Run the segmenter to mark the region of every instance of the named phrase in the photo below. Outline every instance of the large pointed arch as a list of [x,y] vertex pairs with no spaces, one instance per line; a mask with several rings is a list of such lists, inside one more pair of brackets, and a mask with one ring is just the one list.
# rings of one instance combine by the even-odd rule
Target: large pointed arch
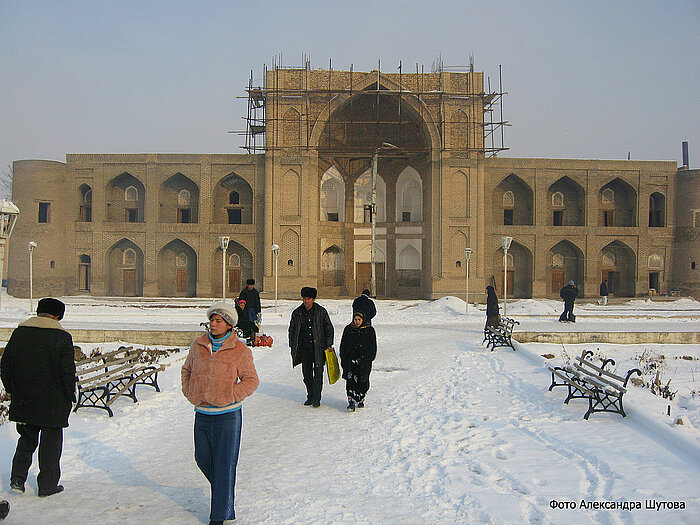
[[[533,271],[533,258],[532,251],[526,246],[514,240],[508,250],[508,297],[519,298],[532,298]],[[496,285],[496,288],[501,295],[504,281],[503,250],[500,246],[494,253],[492,260]]]
[[161,248],[158,254],[158,274],[157,279],[159,296],[196,297],[197,267],[197,254],[191,246],[183,240],[177,238],[172,240]]
[[125,237],[113,244],[106,252],[107,270],[107,294],[113,296],[143,296],[144,266],[144,254],[142,248],[130,239]]
[[107,221],[112,222],[136,222],[141,223],[145,222],[145,208],[146,192],[144,184],[137,178],[128,172],[125,172],[109,180],[106,186],[106,202],[107,208],[106,213]]
[[254,273],[253,256],[250,250],[246,247],[233,240],[230,239],[226,253],[226,257],[224,260],[222,251],[217,241],[214,241],[215,246],[211,253],[211,260],[210,265],[211,271],[210,275],[211,289],[216,296],[221,296],[222,292],[223,271],[226,275],[226,297],[233,297],[238,295],[247,279],[254,278]]
[[633,297],[636,293],[637,257],[635,252],[631,247],[621,240],[614,240],[601,249],[598,256],[598,266],[602,280],[607,280],[609,293],[618,296]]
[[550,278],[547,282],[547,290],[550,295],[557,297],[561,289],[571,280],[575,282],[579,290],[579,295],[583,296],[584,292],[583,288],[584,284],[584,272],[585,264],[583,251],[574,243],[568,240],[562,240],[550,247],[547,257],[546,265]]
[[181,173],[177,172],[164,181],[160,186],[159,191],[159,222],[164,223],[198,223],[199,196],[199,188],[197,184],[188,177]]
[[629,227],[637,225],[637,191],[628,183],[619,177],[610,181],[601,187],[599,191],[599,205],[601,212],[598,222],[598,226],[615,227]]
[[254,204],[253,189],[246,179],[234,172],[232,172],[219,180],[215,186],[212,197],[213,201],[212,210],[212,222],[219,224],[252,224],[253,220]]
[[[515,225],[533,225],[533,191],[529,184],[520,177],[514,173],[511,173],[500,182],[493,191],[492,196],[492,200],[493,218],[494,224]],[[512,194],[512,199],[504,199],[504,195],[511,196]]]
[[[337,95],[326,108],[322,110],[313,125],[310,137],[310,147],[318,147],[322,152],[325,138],[328,145],[328,135],[331,130],[327,130],[327,124],[335,122],[339,124],[343,120],[341,114],[344,108],[360,104],[369,97],[376,98],[378,93],[360,93],[364,90],[375,90],[378,85],[380,92],[379,96],[386,100],[390,95],[381,95],[381,89],[394,92],[399,91],[399,84],[381,74],[377,85],[377,75],[367,75],[355,85],[353,94],[345,93]],[[409,90],[402,87],[401,108],[406,121],[411,120],[417,125],[416,131],[421,137],[420,141],[424,144],[426,151],[439,151],[441,144],[441,138],[440,131],[434,122],[424,119],[421,115],[427,115],[431,114],[427,105]],[[378,142],[373,141],[370,148],[359,148],[364,152],[368,151],[373,153],[375,148],[381,145],[382,139]],[[405,144],[394,144],[403,148]],[[375,115],[372,120],[377,120]],[[387,140],[386,136],[383,140]]]
[[547,199],[546,204],[550,220],[549,224],[555,226],[585,226],[585,220],[586,198],[585,192],[582,186],[568,176],[564,176],[551,184],[547,191]]

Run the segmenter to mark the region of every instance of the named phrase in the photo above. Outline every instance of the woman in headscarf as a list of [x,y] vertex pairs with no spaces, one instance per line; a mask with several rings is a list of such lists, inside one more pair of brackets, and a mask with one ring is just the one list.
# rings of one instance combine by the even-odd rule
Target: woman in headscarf
[[348,399],[347,411],[355,411],[356,406],[364,409],[364,400],[370,385],[369,378],[373,361],[376,356],[377,349],[376,334],[374,328],[366,324],[363,312],[356,311],[353,315],[353,321],[345,327],[340,344],[340,354],[342,371],[342,376],[346,381],[346,391]]
[[498,299],[495,292],[495,288],[490,285],[485,289],[487,290],[486,313],[486,319],[485,331],[489,327],[496,327],[500,324],[499,306]]
[[242,423],[241,407],[243,399],[251,395],[258,386],[259,382],[251,351],[237,336],[233,328],[237,324],[238,318],[235,308],[226,303],[216,303],[206,311],[209,322],[209,332],[194,341],[181,371],[183,395],[195,406],[194,441],[196,463],[211,485],[211,500],[210,525],[220,525],[225,520],[235,520],[234,493]]

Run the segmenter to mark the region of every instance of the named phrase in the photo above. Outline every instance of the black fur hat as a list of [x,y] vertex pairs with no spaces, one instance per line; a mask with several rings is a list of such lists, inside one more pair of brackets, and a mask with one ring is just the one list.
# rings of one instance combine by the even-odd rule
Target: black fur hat
[[317,289],[312,287],[303,287],[301,290],[301,296],[302,298],[306,297],[315,299],[317,296]]
[[60,320],[63,318],[65,311],[65,304],[57,299],[51,298],[42,298],[38,303],[36,312],[39,314],[43,313],[48,314],[55,316]]

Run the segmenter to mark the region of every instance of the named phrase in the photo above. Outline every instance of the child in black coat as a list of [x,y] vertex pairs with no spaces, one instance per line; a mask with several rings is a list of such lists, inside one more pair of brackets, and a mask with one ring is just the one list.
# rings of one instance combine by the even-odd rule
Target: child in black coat
[[340,354],[342,371],[342,376],[346,381],[346,390],[349,404],[346,410],[355,412],[355,407],[363,408],[365,396],[369,388],[369,376],[371,371],[372,363],[376,356],[377,349],[376,334],[374,328],[366,324],[363,312],[354,312],[352,322],[344,328],[340,345]]

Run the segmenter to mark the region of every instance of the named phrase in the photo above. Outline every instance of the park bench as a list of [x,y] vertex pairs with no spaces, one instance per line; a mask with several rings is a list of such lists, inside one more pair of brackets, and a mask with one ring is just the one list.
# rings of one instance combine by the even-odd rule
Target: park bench
[[503,346],[507,346],[515,350],[515,349],[512,343],[512,333],[515,324],[521,324],[517,321],[510,318],[502,317],[498,326],[489,326],[484,329],[484,339],[481,343],[486,342],[486,348],[491,347],[492,352],[496,347]]
[[157,382],[159,372],[165,368],[161,365],[155,365],[144,361],[145,349],[133,349],[133,347],[120,347],[119,349],[108,353],[94,356],[76,362],[76,369],[78,396],[73,412],[83,407],[92,407],[106,410],[111,418],[113,414],[111,406],[118,397],[123,396],[131,398],[135,404],[138,400],[136,396],[136,384],[152,386],[157,392],[161,392]]
[[623,406],[623,398],[631,375],[635,373],[641,376],[641,371],[635,368],[628,371],[624,378],[607,369],[609,365],[614,366],[616,362],[612,359],[604,359],[599,366],[593,363],[590,359],[593,355],[593,351],[585,350],[572,363],[563,367],[547,367],[553,376],[549,391],[558,386],[566,386],[569,393],[564,401],[565,405],[572,399],[578,398],[587,399],[589,407],[583,418],[587,420],[593,412],[606,412],[617,413],[626,416]]

